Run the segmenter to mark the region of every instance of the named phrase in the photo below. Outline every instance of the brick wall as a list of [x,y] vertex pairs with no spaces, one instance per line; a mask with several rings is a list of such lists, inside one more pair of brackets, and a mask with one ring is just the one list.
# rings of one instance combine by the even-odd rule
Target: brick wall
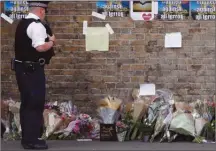
[[[148,81],[156,84],[157,88],[167,88],[173,91],[175,95],[186,101],[194,100],[196,98],[202,98],[213,94],[215,89],[214,85],[215,79],[215,21],[189,21],[169,22],[155,21],[147,23],[142,21],[132,21],[129,17],[121,18],[108,18],[104,21],[95,18],[91,16],[91,12],[97,8],[94,2],[51,2],[49,10],[48,19],[53,30],[58,40],[55,49],[56,55],[52,60],[50,65],[46,67],[47,83],[47,98],[50,100],[59,100],[69,99],[74,101],[83,110],[87,112],[94,112],[95,103],[100,97],[109,94],[120,98],[126,101],[131,100],[131,90],[140,84]],[[18,99],[18,92],[14,74],[9,68],[9,63],[10,59],[13,55],[13,50],[15,25],[10,25],[1,19],[1,54],[2,58],[1,63],[1,91],[3,99],[11,96]],[[92,27],[99,27],[109,23],[114,30],[115,34],[110,36],[110,47],[109,52],[85,52],[85,38],[82,34],[82,20],[88,20],[88,25]],[[183,48],[177,49],[164,49],[164,34],[167,32],[181,32],[183,36]]]

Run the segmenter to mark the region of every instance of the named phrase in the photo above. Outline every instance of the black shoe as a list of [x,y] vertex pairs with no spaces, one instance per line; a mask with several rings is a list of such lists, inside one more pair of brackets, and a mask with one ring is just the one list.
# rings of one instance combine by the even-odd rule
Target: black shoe
[[44,140],[38,140],[29,142],[24,140],[21,140],[21,144],[39,144],[46,145],[46,141]]
[[35,144],[22,144],[22,145],[24,149],[29,149],[42,150],[48,149],[48,145],[46,144],[37,143]]

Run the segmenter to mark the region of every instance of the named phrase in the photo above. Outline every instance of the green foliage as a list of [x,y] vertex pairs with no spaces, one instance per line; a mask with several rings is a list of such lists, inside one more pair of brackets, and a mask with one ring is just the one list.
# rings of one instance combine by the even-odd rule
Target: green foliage
[[139,131],[143,133],[143,135],[150,135],[152,132],[154,127],[153,126],[146,118],[146,121],[145,119],[143,123],[140,119],[136,124],[136,126],[139,130]]
[[125,124],[129,126],[131,126],[133,123],[133,116],[132,115],[133,111],[132,110],[127,112],[123,115],[123,117],[121,121]]
[[216,123],[215,119],[214,121],[206,123],[201,133],[201,136],[208,140],[214,140],[215,134],[215,121]]
[[202,143],[205,138],[206,137],[196,136],[194,140],[192,141],[195,143]]

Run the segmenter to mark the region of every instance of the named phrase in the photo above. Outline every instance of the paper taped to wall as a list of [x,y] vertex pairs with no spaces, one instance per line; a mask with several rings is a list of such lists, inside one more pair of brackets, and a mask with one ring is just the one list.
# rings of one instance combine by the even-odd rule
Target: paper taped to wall
[[92,16],[105,20],[106,18],[106,16],[104,15],[93,11],[92,14]]
[[87,33],[85,37],[86,39],[86,51],[91,51],[95,50],[100,51],[108,51],[109,47],[109,33],[106,27],[88,27],[87,29]]
[[105,25],[107,29],[110,34],[114,34],[114,32],[112,28],[109,24],[107,24]]
[[139,95],[142,96],[155,95],[156,91],[155,84],[140,84],[140,91]]
[[3,13],[2,12],[1,17],[11,24],[13,23],[13,20],[9,17]]
[[86,35],[87,31],[88,24],[87,21],[83,21],[83,34]]
[[165,36],[165,48],[178,48],[182,47],[182,36],[180,32],[175,32],[177,33],[167,33]]

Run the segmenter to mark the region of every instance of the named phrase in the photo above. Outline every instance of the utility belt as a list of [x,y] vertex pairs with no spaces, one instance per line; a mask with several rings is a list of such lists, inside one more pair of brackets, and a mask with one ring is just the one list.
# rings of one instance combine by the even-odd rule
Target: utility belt
[[14,58],[12,59],[11,60],[11,70],[15,71],[16,67],[16,65],[21,64],[19,65],[23,65],[27,73],[28,72],[33,72],[39,68],[39,67],[43,67],[45,64],[45,60],[44,58],[40,58],[39,60],[35,62],[36,61],[24,61],[18,60]]

